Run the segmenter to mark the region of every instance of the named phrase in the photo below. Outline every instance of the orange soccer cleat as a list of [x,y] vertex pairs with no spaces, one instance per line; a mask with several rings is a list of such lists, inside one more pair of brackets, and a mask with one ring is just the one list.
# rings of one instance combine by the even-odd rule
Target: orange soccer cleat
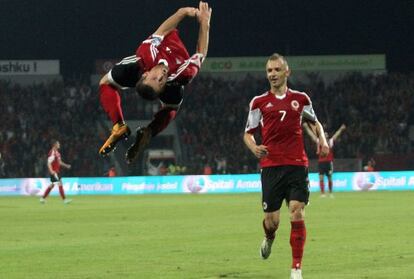
[[115,149],[117,142],[118,142],[123,139],[127,139],[131,132],[127,125],[124,123],[116,123],[113,127],[111,133],[109,137],[100,149],[98,153],[104,156],[105,156]]

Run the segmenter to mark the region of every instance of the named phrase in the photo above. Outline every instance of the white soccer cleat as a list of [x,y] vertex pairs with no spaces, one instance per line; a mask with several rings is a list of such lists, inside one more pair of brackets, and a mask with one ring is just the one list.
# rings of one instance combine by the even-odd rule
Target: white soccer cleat
[[274,241],[274,239],[270,239],[264,238],[264,239],[261,245],[260,250],[260,255],[263,260],[267,259],[270,256],[271,252],[272,245]]
[[330,198],[334,198],[334,196],[331,192],[329,195]]
[[321,193],[320,198],[325,198],[326,196],[326,194],[322,194]]
[[72,202],[72,199],[64,199],[63,203],[66,204],[68,204]]
[[45,200],[42,196],[39,201],[40,203],[45,204],[46,200],[46,198]]
[[303,279],[301,269],[293,269],[292,268],[291,273],[290,279]]

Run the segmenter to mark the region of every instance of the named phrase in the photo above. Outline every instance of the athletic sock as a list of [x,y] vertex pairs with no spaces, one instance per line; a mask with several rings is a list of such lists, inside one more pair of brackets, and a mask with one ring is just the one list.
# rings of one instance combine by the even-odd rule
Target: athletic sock
[[152,121],[148,126],[150,128],[152,136],[153,137],[155,136],[165,129],[174,118],[175,118],[177,111],[176,109],[170,108],[166,107],[168,108],[164,108],[159,111],[154,115],[154,119]]
[[99,89],[100,95],[100,101],[103,108],[113,123],[114,124],[121,122],[125,122],[124,121],[121,105],[121,100],[118,92],[115,88],[110,85],[106,84],[102,84],[104,85],[100,85]]
[[303,220],[299,220],[301,221],[291,221],[291,228],[290,243],[292,250],[292,268],[300,269],[301,268],[302,260],[304,249],[306,238],[306,229],[305,224]]
[[325,188],[324,181],[325,180],[320,180],[320,188],[321,194],[324,194],[325,193],[325,189],[324,186]]
[[48,187],[47,188],[44,193],[42,197],[44,199],[48,196],[50,192],[53,188],[53,184]]
[[330,181],[328,181],[328,184],[329,192],[332,193],[333,187],[333,183],[330,179]]
[[65,199],[65,195],[63,187],[63,185],[59,185],[59,190],[60,196],[61,196],[64,201]]

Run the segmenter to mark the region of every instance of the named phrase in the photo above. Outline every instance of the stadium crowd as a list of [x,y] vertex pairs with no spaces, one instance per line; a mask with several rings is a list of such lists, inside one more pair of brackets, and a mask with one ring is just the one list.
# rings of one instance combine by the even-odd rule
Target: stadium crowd
[[72,165],[72,170],[62,172],[64,176],[91,176],[102,175],[103,160],[98,160],[97,149],[101,141],[97,131],[98,99],[89,86],[78,81],[55,81],[48,83],[34,84],[29,86],[0,81],[0,101],[2,109],[2,120],[0,124],[0,151],[4,163],[3,170],[4,177],[47,177],[46,159],[53,139],[59,140],[62,145],[62,159]]
[[[64,160],[72,165],[72,169],[64,172],[62,176],[102,176],[107,170],[108,162],[98,156],[97,149],[104,140],[106,131],[99,131],[97,123],[106,118],[99,106],[99,101],[95,90],[87,83],[75,80],[49,82],[48,84],[19,85],[0,80],[0,97],[2,120],[0,124],[0,176],[5,177],[47,177],[46,160],[52,138],[60,140]],[[332,133],[343,123],[347,124],[347,129],[334,149],[336,158],[371,158],[374,154],[389,153],[400,154],[412,152],[409,137],[409,127],[414,124],[414,115],[410,108],[414,106],[414,74],[361,75],[353,73],[326,85],[317,74],[309,74],[309,82],[292,84],[292,88],[305,91],[310,95],[320,121],[325,124],[327,132]],[[258,167],[257,161],[246,149],[242,140],[249,102],[253,96],[261,94],[268,89],[267,79],[247,75],[243,78],[231,80],[201,74],[186,90],[184,102],[177,116],[177,122],[184,159],[179,164],[185,166],[187,174],[219,173],[245,173],[256,172]],[[158,102],[143,102],[134,94],[121,94],[126,117],[140,119],[150,117],[158,107]],[[309,157],[316,158],[314,145],[306,135],[305,140]]]
[[[307,92],[313,101],[313,105],[320,121],[325,124],[325,129],[330,135],[344,123],[348,126],[335,148],[335,158],[358,158],[366,160],[375,154],[388,153],[400,154],[411,152],[409,136],[409,126],[414,124],[414,116],[411,108],[414,104],[414,74],[364,75],[353,73],[344,76],[331,83],[327,84],[316,74],[309,74],[306,84],[302,82],[291,84],[292,88]],[[201,77],[194,81],[191,89],[186,94],[186,99],[178,118],[182,132],[182,141],[194,173],[202,173],[206,164],[211,165],[215,173],[240,173],[257,171],[257,161],[245,148],[242,142],[242,135],[246,120],[249,102],[253,96],[264,93],[268,88],[267,81],[247,75],[244,79],[229,81],[219,78]],[[316,158],[316,146],[305,136],[306,149],[310,158]],[[223,171],[223,162],[227,163]]]

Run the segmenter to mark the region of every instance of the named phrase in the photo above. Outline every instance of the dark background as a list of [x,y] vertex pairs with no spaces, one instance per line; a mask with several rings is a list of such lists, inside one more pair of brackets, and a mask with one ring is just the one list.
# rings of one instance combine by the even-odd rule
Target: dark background
[[[413,49],[414,1],[409,0],[385,1],[338,1],[316,0],[311,1],[265,0],[212,0],[208,2],[213,9],[209,57],[230,56],[266,56],[276,52],[287,55],[362,54],[386,54],[388,71],[414,71]],[[169,0],[139,0],[99,1],[77,0],[72,1],[50,0],[25,1],[13,0],[0,0],[0,59],[60,59],[62,74],[69,75],[76,73],[87,73],[93,70],[95,58],[121,58],[132,54],[139,43],[156,30],[160,23],[178,8],[185,5],[197,6],[199,1]],[[191,18],[181,24],[180,31],[190,52],[194,50],[198,24]]]

